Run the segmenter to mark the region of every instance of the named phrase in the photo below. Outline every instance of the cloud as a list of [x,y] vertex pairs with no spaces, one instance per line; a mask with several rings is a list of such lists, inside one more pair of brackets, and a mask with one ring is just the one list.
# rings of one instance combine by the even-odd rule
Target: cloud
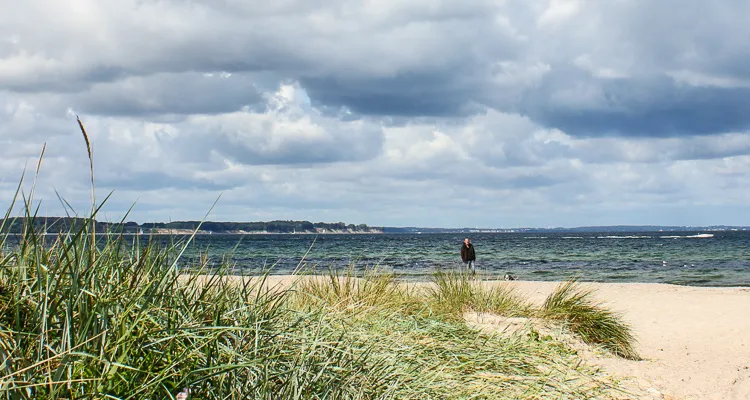
[[262,90],[258,88],[252,76],[226,73],[176,73],[129,77],[115,82],[99,83],[92,86],[89,91],[58,97],[49,105],[61,109],[72,108],[82,113],[106,116],[118,116],[150,118],[167,115],[216,114],[231,112],[247,107],[263,108]]
[[738,0],[712,4],[673,1],[511,0],[502,2],[474,0],[460,4],[435,0],[359,2],[301,2],[128,0],[111,3],[77,0],[65,3],[37,0],[4,8],[0,21],[0,193],[11,194],[25,164],[33,166],[44,143],[48,146],[38,192],[54,213],[57,192],[86,210],[88,162],[74,116],[81,115],[93,142],[99,195],[115,189],[118,197],[108,208],[113,216],[137,199],[143,208],[132,217],[164,220],[198,218],[224,192],[217,219],[298,218],[400,225],[489,226],[686,221],[737,222],[737,210],[746,209],[750,148],[750,66],[746,61],[750,5]]
[[750,129],[750,119],[744,111],[750,106],[750,88],[704,87],[682,85],[667,77],[636,82],[625,79],[614,79],[601,82],[596,79],[581,80],[574,87],[560,79],[548,77],[545,85],[527,94],[522,107],[531,117],[547,126],[556,127],[578,136],[614,136],[665,137],[719,134]]

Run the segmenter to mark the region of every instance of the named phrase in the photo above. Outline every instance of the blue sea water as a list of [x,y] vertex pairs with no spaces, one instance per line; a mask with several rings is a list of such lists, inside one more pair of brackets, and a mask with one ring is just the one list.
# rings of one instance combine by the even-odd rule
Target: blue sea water
[[[508,272],[522,280],[541,280],[554,281],[577,278],[583,281],[612,282],[652,282],[699,286],[750,286],[750,231],[717,231],[713,232],[563,233],[478,233],[469,235],[476,248],[478,272],[499,278]],[[200,254],[207,254],[210,265],[215,266],[227,262],[235,274],[256,274],[268,270],[273,274],[289,274],[301,266],[303,271],[354,268],[358,270],[375,267],[392,272],[403,280],[427,280],[434,271],[461,267],[459,252],[465,234],[340,234],[318,235],[305,234],[197,235],[177,264],[188,271],[197,265]],[[150,240],[163,243],[185,240],[185,237],[153,236],[138,236],[140,243]],[[135,236],[126,236],[127,240],[136,240]]]
[[[577,278],[583,281],[618,282],[654,282],[701,286],[750,286],[750,231],[718,231],[714,232],[582,233],[494,233],[470,235],[477,252],[477,270],[499,277],[509,273],[523,280],[558,280]],[[289,274],[301,265],[306,269],[326,270],[330,268],[341,269],[351,266],[360,270],[374,267],[393,272],[401,279],[425,280],[437,269],[449,269],[461,266],[459,251],[465,234],[384,234],[270,235],[199,235],[187,251],[184,265],[189,265],[199,252],[207,252],[214,265],[224,258],[231,258],[231,266],[238,273],[257,273],[270,267],[272,274]],[[151,240],[168,240],[158,236]]]

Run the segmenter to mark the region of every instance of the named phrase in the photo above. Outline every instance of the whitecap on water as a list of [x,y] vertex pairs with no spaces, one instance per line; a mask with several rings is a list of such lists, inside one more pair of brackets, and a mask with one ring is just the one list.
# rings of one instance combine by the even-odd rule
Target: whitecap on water
[[685,235],[665,236],[660,236],[660,238],[669,238],[673,239],[682,238],[713,238],[715,234],[698,234],[694,235]]

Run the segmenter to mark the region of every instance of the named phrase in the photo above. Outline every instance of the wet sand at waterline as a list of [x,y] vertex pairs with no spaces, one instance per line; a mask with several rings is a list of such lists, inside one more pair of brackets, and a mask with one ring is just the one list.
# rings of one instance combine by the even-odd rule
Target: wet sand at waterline
[[[591,364],[600,366],[609,374],[622,379],[624,387],[643,398],[652,399],[750,400],[750,288],[691,287],[648,283],[586,283],[582,286],[596,290],[595,297],[607,307],[622,314],[624,320],[631,325],[638,342],[636,347],[643,360],[633,361],[604,355],[600,352],[585,352],[584,357]],[[539,305],[556,286],[556,282],[513,281],[499,283],[513,286],[523,295]],[[267,279],[270,285],[289,286],[298,276],[272,276]],[[498,284],[495,280],[486,284]]]

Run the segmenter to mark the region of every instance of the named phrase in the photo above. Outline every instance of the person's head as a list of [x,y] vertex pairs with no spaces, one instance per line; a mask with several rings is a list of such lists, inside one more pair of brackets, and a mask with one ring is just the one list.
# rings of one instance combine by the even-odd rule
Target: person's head
[[464,240],[464,244],[467,246],[470,245],[471,242],[469,238],[465,238]]

